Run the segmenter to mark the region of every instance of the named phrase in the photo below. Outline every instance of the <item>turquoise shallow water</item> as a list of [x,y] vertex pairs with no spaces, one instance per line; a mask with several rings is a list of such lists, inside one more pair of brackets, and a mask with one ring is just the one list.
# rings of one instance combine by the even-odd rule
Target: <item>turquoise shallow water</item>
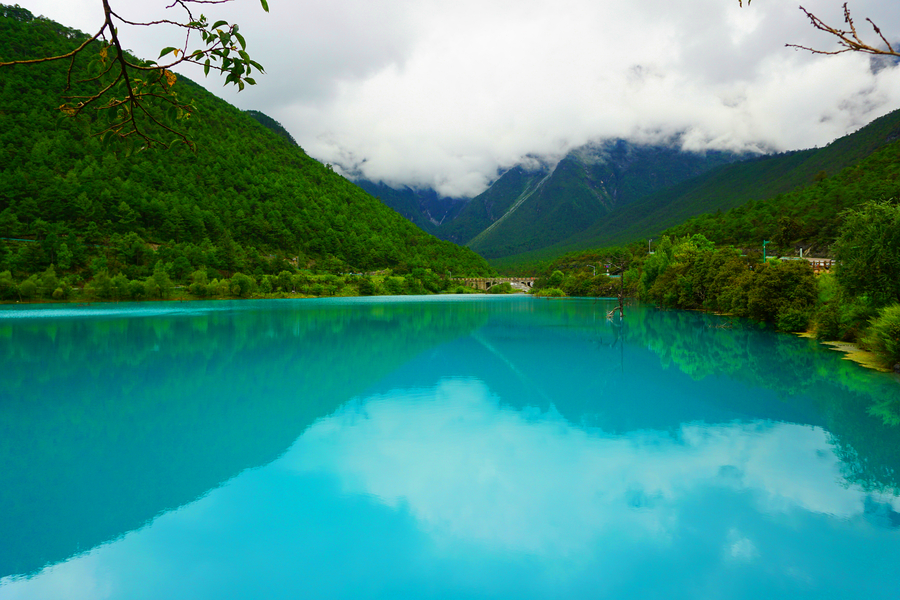
[[834,598],[895,599],[900,585],[900,500],[898,486],[900,428],[885,426],[882,418],[900,411],[900,384],[895,377],[863,370],[811,341],[774,333],[745,322],[701,314],[631,306],[624,324],[604,318],[613,301],[580,299],[550,301],[519,297],[431,297],[4,308],[0,320],[0,599],[19,598]]

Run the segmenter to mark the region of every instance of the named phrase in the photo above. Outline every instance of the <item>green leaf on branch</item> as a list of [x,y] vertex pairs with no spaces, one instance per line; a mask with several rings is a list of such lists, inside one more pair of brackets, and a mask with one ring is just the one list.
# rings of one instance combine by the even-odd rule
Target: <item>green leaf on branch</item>
[[[126,156],[158,145],[167,146],[168,139],[160,139],[160,132],[176,133],[175,142],[192,145],[188,139],[172,128],[176,121],[190,117],[191,109],[186,105],[181,105],[172,88],[177,78],[168,68],[183,62],[202,64],[205,77],[213,70],[226,77],[225,82],[236,85],[242,90],[247,85],[255,85],[255,80],[245,78],[254,66],[262,73],[262,66],[252,61],[246,51],[247,41],[236,24],[231,24],[226,20],[218,20],[212,25],[204,15],[194,18],[186,4],[221,4],[232,0],[179,0],[173,4],[185,9],[187,19],[175,21],[161,20],[130,24],[148,26],[166,23],[186,28],[188,32],[184,47],[167,46],[160,49],[157,60],[143,60],[129,55],[122,49],[115,24],[120,19],[104,1],[105,22],[99,32],[74,51],[44,58],[39,61],[71,60],[66,74],[67,86],[86,84],[94,87],[83,91],[71,92],[58,108],[62,120],[81,116],[77,123],[85,125],[87,135],[96,135],[104,148],[115,146]],[[202,37],[203,43],[194,44],[189,36]],[[263,10],[269,11],[267,0],[262,0]],[[76,62],[74,57],[83,51],[80,62]],[[13,64],[36,61],[18,61]],[[189,52],[188,45],[196,48]]]
[[115,136],[112,131],[106,131],[101,138],[101,147],[104,151],[109,149],[111,143]]

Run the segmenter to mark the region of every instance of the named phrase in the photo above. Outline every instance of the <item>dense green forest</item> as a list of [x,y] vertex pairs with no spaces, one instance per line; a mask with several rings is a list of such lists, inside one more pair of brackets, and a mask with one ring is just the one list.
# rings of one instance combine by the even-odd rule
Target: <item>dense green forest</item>
[[856,208],[866,201],[900,198],[900,142],[894,142],[877,151],[866,159],[831,176],[821,175],[815,183],[797,190],[758,201],[751,201],[725,212],[700,215],[666,231],[669,235],[683,236],[689,233],[699,233],[718,244],[726,244],[744,247],[759,246],[764,239],[773,241],[779,254],[793,254],[798,247],[828,255],[840,231],[843,210]]
[[466,245],[491,260],[541,249],[561,243],[599,224],[616,211],[681,182],[691,179],[721,165],[740,160],[744,155],[717,151],[697,152],[684,151],[674,142],[668,145],[642,145],[619,139],[588,144],[574,149],[557,162],[541,162],[527,167],[520,165],[507,170],[486,191],[469,201],[456,216],[443,222],[435,231],[438,237]]
[[376,183],[372,181],[363,179],[354,179],[354,182],[367,192],[395,210],[422,229],[443,239],[462,245],[461,241],[442,234],[440,229],[441,223],[454,221],[459,213],[469,202],[465,199],[439,196],[436,191],[430,189],[420,190],[405,186],[401,188],[393,188],[382,182]]
[[[126,144],[103,147],[90,117],[68,118],[57,109],[66,95],[88,93],[99,83],[79,83],[91,57],[91,47],[74,61],[73,88],[65,93],[67,61],[1,68],[0,73],[0,239],[0,299],[65,296],[87,283],[89,290],[109,290],[109,282],[119,276],[118,297],[163,297],[168,284],[217,284],[208,295],[233,295],[232,277],[242,275],[238,290],[278,288],[297,275],[383,272],[386,277],[408,276],[416,280],[408,290],[450,286],[447,275],[488,275],[493,269],[477,254],[426,234],[333,171],[306,155],[288,136],[275,134],[272,119],[238,110],[182,77],[174,85],[179,102],[195,107],[190,117],[179,120],[176,126],[196,144],[196,152],[177,142],[171,149],[130,147]],[[16,7],[4,6],[0,20],[0,61],[60,55],[80,44],[87,36]],[[17,290],[29,278],[34,285]]]
[[[896,133],[898,112],[894,112],[833,145],[858,156],[875,147],[875,152],[832,174],[821,169],[810,184],[760,200],[751,200],[730,210],[700,215],[668,229],[656,240],[643,239],[624,247],[609,247],[569,252],[551,260],[518,265],[519,269],[541,276],[535,287],[541,295],[604,296],[628,295],[663,307],[706,310],[754,319],[782,331],[809,331],[819,339],[853,342],[875,353],[882,367],[900,369],[900,147]],[[801,156],[802,173],[827,165],[833,167],[848,159],[831,150]],[[832,272],[815,275],[809,262],[798,257],[800,251],[837,260]],[[746,164],[726,166],[726,170],[746,171]],[[764,262],[763,241],[769,259]],[[772,187],[762,181],[760,189]]]
[[880,366],[900,372],[900,202],[896,199],[859,203],[835,216],[843,226],[834,225],[839,232],[830,245],[837,260],[833,272],[815,273],[809,261],[794,257],[765,259],[760,249],[742,250],[729,245],[716,245],[699,232],[680,237],[664,235],[651,254],[645,241],[626,247],[600,249],[567,254],[543,266],[543,274],[535,283],[536,294],[551,296],[631,296],[661,307],[703,310],[749,318],[787,332],[809,332],[819,339],[853,342],[874,353]]
[[[779,242],[787,251],[792,244],[827,253],[829,243],[837,234],[837,214],[865,200],[896,197],[898,185],[896,174],[900,134],[900,109],[875,120],[857,131],[836,140],[825,147],[759,157],[718,167],[698,176],[645,197],[629,205],[615,209],[591,227],[552,247],[491,261],[501,271],[510,272],[530,263],[550,260],[561,255],[599,247],[627,244],[639,239],[658,238],[662,234],[700,232],[716,242],[758,246],[763,239],[774,240],[783,226],[787,228]],[[748,211],[745,220],[716,225],[729,210]],[[804,221],[803,227],[791,221],[792,217]],[[794,207],[799,201],[803,208]]]

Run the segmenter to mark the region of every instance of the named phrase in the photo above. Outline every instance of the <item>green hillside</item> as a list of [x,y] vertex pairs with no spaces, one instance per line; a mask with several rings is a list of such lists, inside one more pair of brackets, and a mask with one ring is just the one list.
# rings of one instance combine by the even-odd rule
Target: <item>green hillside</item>
[[[465,199],[442,197],[435,191],[431,189],[420,190],[405,186],[401,188],[393,188],[382,182],[375,182],[363,179],[358,179],[353,181],[365,191],[399,213],[425,231],[429,233],[436,234],[438,228],[443,222],[452,220],[468,203]],[[456,243],[461,243],[454,239],[442,237]]]
[[611,177],[596,177],[583,163],[572,157],[566,157],[558,163],[552,174],[540,183],[529,197],[513,212],[507,214],[492,227],[470,241],[467,245],[488,258],[503,256],[556,243],[606,214],[613,206],[614,198],[604,180]]
[[299,146],[293,137],[278,121],[259,111],[253,110],[247,110],[246,113],[262,125],[289,141],[292,145]]
[[[767,156],[720,167],[700,176],[652,195],[631,205],[616,210],[592,227],[557,245],[549,253],[561,254],[565,252],[584,248],[616,245],[654,236],[697,215],[726,211],[752,201],[765,200],[824,180],[859,162],[900,137],[900,111],[896,111],[874,121],[853,134],[840,138],[824,148]],[[834,233],[824,232],[825,237]]]
[[670,146],[637,145],[621,140],[612,140],[578,148],[567,155],[554,166],[535,169],[513,168],[502,176],[485,192],[471,201],[456,219],[436,230],[438,237],[463,243],[487,258],[494,259],[548,247],[562,242],[602,221],[617,208],[629,205],[653,193],[705,172],[712,168],[739,159],[737,155],[720,152],[692,153]]
[[542,170],[531,170],[518,166],[506,172],[483,193],[470,200],[455,218],[440,229],[439,234],[442,238],[461,244],[466,244],[481,234],[485,234],[490,227],[505,215],[515,206],[532,195],[549,173]]
[[[177,125],[198,145],[196,154],[180,144],[169,150],[143,150],[126,157],[126,150],[104,150],[91,133],[90,122],[61,117],[58,109],[66,81],[66,64],[56,63],[0,68],[0,238],[0,272],[8,270],[18,279],[55,265],[56,272],[85,282],[99,273],[122,273],[132,279],[149,276],[160,260],[176,283],[198,268],[223,277],[238,271],[258,276],[303,268],[335,272],[392,269],[399,274],[418,269],[482,275],[492,271],[485,261],[471,251],[426,234],[350,182],[306,155],[287,138],[259,124],[255,117],[236,109],[182,77],[174,84],[181,101],[195,103],[197,115]],[[86,38],[83,34],[21,10],[5,7],[0,20],[0,61],[53,55],[69,51]],[[84,66],[87,57],[76,60],[75,73]],[[72,93],[84,93],[87,84],[77,84]]]
[[853,166],[847,168],[831,177],[822,177],[811,185],[761,201],[751,201],[728,211],[696,216],[666,231],[670,236],[700,233],[716,243],[740,246],[756,246],[764,239],[771,240],[784,252],[791,252],[796,246],[826,254],[839,233],[842,211],[858,208],[862,203],[872,200],[900,199],[900,141],[894,141]]

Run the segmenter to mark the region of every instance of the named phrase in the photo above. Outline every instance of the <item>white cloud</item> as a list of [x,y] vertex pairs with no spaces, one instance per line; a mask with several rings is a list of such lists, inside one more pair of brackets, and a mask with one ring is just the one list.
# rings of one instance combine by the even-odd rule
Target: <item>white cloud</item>
[[[255,0],[239,0],[225,6],[206,6],[206,12],[240,22],[252,55],[268,68],[257,86],[238,95],[210,79],[205,85],[242,107],[260,109],[281,121],[312,155],[390,182],[433,187],[450,196],[479,193],[500,168],[510,167],[528,155],[554,154],[597,138],[618,136],[639,138],[688,130],[691,147],[795,149],[823,145],[900,105],[900,76],[894,68],[872,75],[863,56],[817,56],[783,47],[787,42],[831,50],[833,41],[813,28],[793,3],[761,3],[739,9],[736,0],[696,0],[691,2],[598,0],[461,0],[392,0],[376,3],[353,0],[291,3],[271,0],[271,14],[264,14]],[[97,0],[23,0],[25,7],[86,31],[96,29]],[[872,17],[890,39],[900,40],[900,3],[858,0],[851,3],[861,33],[870,35],[864,17]],[[843,24],[839,0],[810,0],[803,5],[833,25]],[[148,31],[129,32],[129,47],[150,58],[161,45]],[[158,14],[165,5],[125,0],[115,4],[123,13]]]

